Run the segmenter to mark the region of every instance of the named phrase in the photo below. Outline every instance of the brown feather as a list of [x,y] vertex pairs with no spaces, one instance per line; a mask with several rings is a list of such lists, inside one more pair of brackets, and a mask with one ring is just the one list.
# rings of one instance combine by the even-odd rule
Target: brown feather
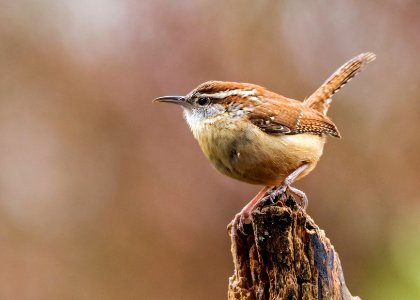
[[238,95],[233,95],[218,99],[212,99],[212,103],[222,103],[227,106],[233,115],[237,114],[241,111],[245,113],[250,121],[260,129],[269,134],[300,134],[305,133],[318,135],[327,134],[336,137],[341,137],[334,123],[327,117],[316,110],[304,106],[304,102],[288,98],[267,90],[261,86],[253,84],[232,82],[209,81],[196,88],[192,93],[211,94],[226,91],[238,90],[245,91],[255,90],[254,95],[249,97],[244,98]]
[[368,63],[372,61],[376,58],[375,54],[368,52],[359,55],[350,60],[342,66],[327,79],[309,98],[304,101],[305,106],[309,107],[323,113],[325,115],[327,113],[332,97],[335,93],[355,76],[362,71],[364,66]]
[[[269,92],[275,95],[275,97],[265,98],[264,102],[259,101],[247,115],[250,121],[264,132],[272,134],[297,134],[306,133],[319,135],[326,134],[336,137],[340,137],[338,130],[333,122],[326,116],[315,110],[304,107],[300,101],[288,99],[279,95]],[[268,99],[271,99],[275,101],[265,101]]]

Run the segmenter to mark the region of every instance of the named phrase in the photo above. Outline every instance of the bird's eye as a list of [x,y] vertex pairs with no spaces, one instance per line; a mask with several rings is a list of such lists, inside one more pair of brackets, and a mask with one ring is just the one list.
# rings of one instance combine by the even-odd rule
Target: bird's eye
[[197,101],[198,104],[202,106],[203,106],[209,103],[210,101],[209,97],[199,97]]

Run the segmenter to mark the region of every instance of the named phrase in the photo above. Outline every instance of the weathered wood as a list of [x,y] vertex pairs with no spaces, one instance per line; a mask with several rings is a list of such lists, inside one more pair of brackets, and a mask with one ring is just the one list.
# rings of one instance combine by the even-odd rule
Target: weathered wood
[[309,215],[297,204],[293,198],[289,197],[286,201],[280,201],[276,204],[257,208],[253,211],[251,224],[245,226],[246,235],[239,233],[235,236],[231,236],[231,249],[235,266],[234,275],[229,280],[228,299],[250,299],[335,299],[352,300],[361,299],[357,297],[352,297],[345,283],[339,257],[324,232],[317,226]]

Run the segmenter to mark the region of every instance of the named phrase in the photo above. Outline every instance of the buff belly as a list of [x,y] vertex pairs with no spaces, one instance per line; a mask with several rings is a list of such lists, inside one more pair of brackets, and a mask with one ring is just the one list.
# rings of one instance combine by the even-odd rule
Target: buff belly
[[253,126],[245,128],[236,127],[238,130],[225,130],[222,128],[207,128],[205,135],[198,134],[196,137],[205,155],[217,169],[222,173],[238,180],[253,184],[272,186],[281,184],[286,177],[304,163],[308,163],[309,166],[297,179],[304,177],[314,168],[322,153],[325,140],[325,136],[321,136],[308,134],[284,135],[274,135],[268,134]]

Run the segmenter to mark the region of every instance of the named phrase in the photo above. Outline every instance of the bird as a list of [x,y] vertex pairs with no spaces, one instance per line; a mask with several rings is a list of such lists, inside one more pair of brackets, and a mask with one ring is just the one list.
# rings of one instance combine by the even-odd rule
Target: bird
[[235,235],[239,229],[243,233],[243,225],[250,222],[252,209],[265,199],[268,193],[271,200],[278,196],[283,196],[288,191],[302,199],[302,206],[305,210],[309,201],[304,192],[292,187],[291,184],[304,177],[314,169],[322,154],[327,136],[341,138],[338,128],[327,115],[333,95],[377,57],[374,53],[366,52],[358,55],[348,61],[334,72],[316,91],[303,101],[287,98],[256,84],[220,81],[206,81],[184,96],[165,96],[156,98],[152,101],[176,104],[183,108],[184,117],[204,154],[214,167],[223,174],[243,182],[263,186],[260,192],[237,214],[228,228]]

